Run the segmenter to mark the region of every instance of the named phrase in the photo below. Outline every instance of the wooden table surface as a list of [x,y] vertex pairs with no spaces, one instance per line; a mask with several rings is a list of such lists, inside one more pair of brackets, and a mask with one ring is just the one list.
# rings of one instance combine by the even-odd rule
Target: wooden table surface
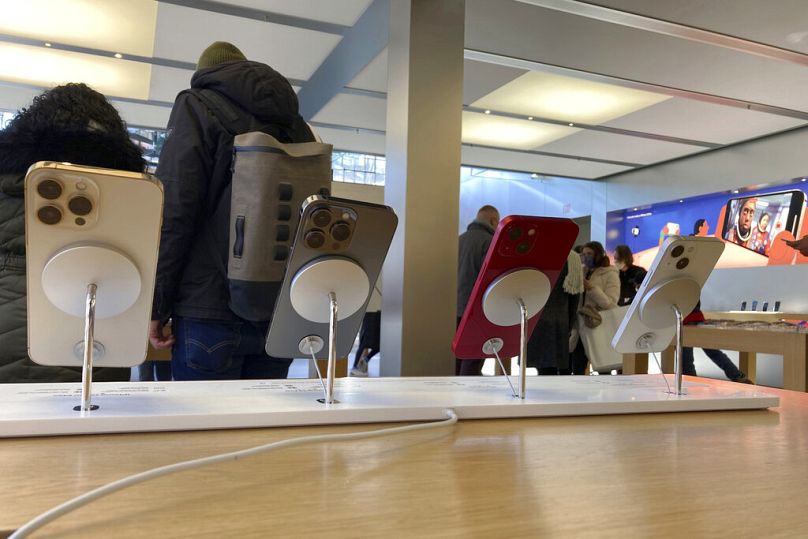
[[[452,427],[361,441],[303,446],[168,476],[116,493],[49,524],[32,537],[86,538],[107,537],[616,537],[807,537],[808,529],[808,394],[766,389],[780,397],[782,406],[771,410],[532,419],[463,421]],[[0,529],[7,533],[43,510],[104,483],[157,466],[308,434],[368,430],[379,425],[83,436],[0,440]],[[712,385],[730,382],[698,380]]]
[[[756,380],[756,353],[783,355],[783,388],[796,391],[808,391],[808,333],[779,332],[762,329],[752,330],[732,328],[716,328],[693,325],[683,327],[683,346],[739,351],[739,369],[752,380]],[[648,354],[623,354],[623,374],[643,374],[648,372]],[[674,370],[675,349],[673,345],[661,353],[660,361],[663,372],[670,373]]]

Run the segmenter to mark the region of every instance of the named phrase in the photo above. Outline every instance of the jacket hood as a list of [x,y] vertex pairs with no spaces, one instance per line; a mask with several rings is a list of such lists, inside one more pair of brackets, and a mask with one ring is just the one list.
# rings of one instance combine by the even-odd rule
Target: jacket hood
[[493,235],[495,231],[493,227],[489,223],[477,220],[474,220],[468,225],[467,230],[483,230]]
[[224,95],[258,119],[266,123],[287,126],[293,125],[298,113],[298,100],[293,88],[284,76],[265,64],[251,61],[236,61],[221,64],[196,71],[191,80],[191,87],[197,89],[207,88]]
[[18,196],[22,194],[24,176],[30,166],[39,161],[55,161],[138,172],[143,172],[145,164],[140,149],[126,135],[87,131],[77,132],[56,132],[40,131],[24,132],[0,131],[0,191],[6,194]]

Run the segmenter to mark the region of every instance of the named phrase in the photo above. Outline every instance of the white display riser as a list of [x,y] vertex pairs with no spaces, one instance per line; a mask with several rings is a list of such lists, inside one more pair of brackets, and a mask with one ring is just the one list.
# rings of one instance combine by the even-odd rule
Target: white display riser
[[[685,382],[686,395],[669,394],[661,374],[625,376],[533,376],[528,378],[526,400],[514,398],[504,377],[337,378],[335,388],[336,404],[326,405],[317,401],[323,396],[319,381],[306,379],[235,381],[95,383],[92,403],[101,407],[93,412],[77,412],[72,409],[80,402],[80,384],[0,384],[0,437],[245,428],[437,420],[445,417],[444,410],[451,407],[463,419],[568,416],[757,409],[778,406],[779,399],[752,386],[730,383]],[[667,383],[674,385],[670,375]]]

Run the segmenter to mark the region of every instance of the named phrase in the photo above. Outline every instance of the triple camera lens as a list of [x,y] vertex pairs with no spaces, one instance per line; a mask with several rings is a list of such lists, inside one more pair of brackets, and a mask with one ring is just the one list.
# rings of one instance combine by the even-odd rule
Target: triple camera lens
[[349,238],[351,231],[350,227],[348,223],[342,222],[338,222],[334,225],[333,225],[330,231],[332,236],[336,241],[341,242],[346,240]]
[[325,235],[322,231],[317,229],[314,229],[305,234],[304,239],[306,246],[312,249],[318,249],[324,245],[326,239]]
[[61,184],[54,180],[44,180],[38,184],[37,191],[40,196],[48,200],[53,200],[58,199],[61,195],[63,190]]
[[54,206],[48,205],[49,206],[44,206],[38,210],[37,215],[40,221],[47,225],[52,225],[56,224],[60,222],[62,218],[62,212],[58,208]]
[[80,216],[84,216],[90,213],[93,207],[90,199],[82,195],[71,198],[68,204],[68,207],[73,214]]
[[[93,204],[91,199],[83,195],[77,195],[70,199],[68,203],[68,209],[76,216],[75,223],[80,226],[85,224],[86,220],[83,217],[91,213],[93,209]],[[48,179],[39,183],[36,188],[38,195],[44,199],[53,201],[58,199],[64,194],[64,189],[61,183],[56,180]],[[54,225],[62,221],[63,215],[62,210],[54,205],[45,205],[37,211],[37,216],[40,221],[47,225]],[[78,188],[83,188],[80,183]]]
[[321,228],[325,228],[330,223],[332,218],[330,210],[326,209],[318,209],[313,213],[312,217],[312,221],[314,225]]

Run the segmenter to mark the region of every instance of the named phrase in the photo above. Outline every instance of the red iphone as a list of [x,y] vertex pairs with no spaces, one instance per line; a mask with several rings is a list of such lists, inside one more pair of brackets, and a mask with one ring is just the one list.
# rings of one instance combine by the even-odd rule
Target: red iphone
[[[483,351],[483,346],[489,339],[498,338],[504,342],[499,354],[503,358],[518,355],[520,346],[520,324],[499,325],[488,319],[483,308],[486,293],[491,285],[500,278],[521,269],[535,269],[544,274],[549,282],[550,290],[554,286],[578,234],[578,226],[570,219],[515,215],[505,217],[498,225],[453,341],[452,348],[458,359],[478,359],[492,355]],[[542,312],[538,312],[529,319],[528,333],[531,333]],[[519,307],[514,302],[514,310],[518,317]]]

